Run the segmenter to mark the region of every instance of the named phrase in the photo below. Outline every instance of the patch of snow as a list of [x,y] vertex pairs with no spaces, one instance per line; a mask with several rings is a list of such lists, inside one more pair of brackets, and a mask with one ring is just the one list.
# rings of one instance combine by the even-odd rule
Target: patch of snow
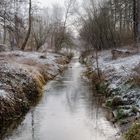
[[[106,80],[109,84],[109,90],[113,91],[113,90],[117,89],[117,94],[121,95],[124,98],[132,101],[135,102],[137,101],[138,103],[137,103],[140,107],[140,90],[134,89],[131,88],[131,85],[127,84],[126,83],[131,79],[133,74],[134,74],[134,68],[140,64],[140,54],[131,55],[131,56],[123,58],[119,58],[116,60],[112,60],[111,57],[111,51],[104,51],[99,54],[99,66],[100,70],[104,73],[106,77]],[[90,65],[92,61],[92,69],[95,70],[96,70],[96,63],[94,58],[90,57],[91,58],[89,62]],[[126,51],[128,50],[123,50]],[[138,98],[138,101],[137,100]]]
[[115,60],[109,61],[109,62],[105,60],[104,56],[102,56],[99,58],[99,62],[100,68],[103,70],[101,71],[105,71],[109,69],[113,69],[118,73],[122,74],[123,75],[130,74],[131,70],[135,68],[135,66],[137,66],[140,62],[140,55],[133,55],[135,56],[125,57],[127,58],[122,58]]
[[5,90],[0,90],[0,98],[8,98],[8,94],[9,95]]

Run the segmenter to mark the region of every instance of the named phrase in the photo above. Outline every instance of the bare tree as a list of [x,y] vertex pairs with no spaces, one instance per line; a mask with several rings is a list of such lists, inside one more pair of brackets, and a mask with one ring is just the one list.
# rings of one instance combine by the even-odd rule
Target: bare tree
[[65,12],[60,11],[62,10],[61,7],[59,7],[55,5],[53,5],[53,21],[55,22],[52,22],[52,30],[51,43],[54,48],[54,49],[57,53],[64,45],[65,44],[72,44],[72,41],[71,43],[69,42],[73,40],[71,39],[69,31],[67,27],[67,23],[71,13],[71,9],[73,5],[74,1],[75,0],[68,0],[67,2],[66,0]]
[[[116,48],[116,46],[120,46],[126,44],[124,43],[129,43],[128,39],[132,40],[133,35],[132,24],[133,19],[132,21],[133,15],[132,17],[133,10],[132,6],[133,7],[132,1],[124,0],[117,0],[119,1],[113,0],[109,0],[97,4],[94,0],[89,0],[88,6],[84,7],[85,11],[85,13],[84,18],[79,18],[82,19],[82,27],[80,30],[80,36],[82,40],[83,40],[91,47],[90,50],[94,50],[94,55],[96,62],[97,73],[99,78],[99,80],[101,76],[99,68],[98,53],[99,50],[110,48]],[[85,49],[89,49],[89,46],[88,48]]]
[[32,8],[32,0],[29,0],[29,22],[28,20],[29,23],[28,28],[28,32],[27,33],[24,41],[21,48],[23,51],[25,48],[27,43],[30,36],[32,23],[32,14],[31,16]]
[[138,23],[138,34],[137,39],[138,37],[137,41],[138,39],[138,43],[140,43],[140,1],[139,0],[137,1],[138,7],[137,5],[138,15],[137,21]]
[[50,25],[49,24],[44,18],[43,20],[43,17],[38,16],[37,18],[36,16],[33,22],[32,31],[32,35],[34,39],[35,43],[36,50],[39,50],[40,47],[46,43],[47,36],[48,37],[49,37],[51,29]]
[[134,12],[134,36],[137,48],[139,46],[140,40],[140,1],[138,0],[133,0],[134,10],[133,8]]

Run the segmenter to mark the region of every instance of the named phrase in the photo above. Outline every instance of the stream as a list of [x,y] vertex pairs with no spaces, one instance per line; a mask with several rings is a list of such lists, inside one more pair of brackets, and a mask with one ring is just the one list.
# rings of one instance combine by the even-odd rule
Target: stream
[[85,81],[81,77],[82,73],[86,68],[78,62],[78,57],[74,57],[69,65],[67,70],[60,76],[56,77],[56,79],[47,83],[44,89],[44,94],[39,104],[30,111],[26,116],[23,122],[19,125],[17,129],[13,131],[11,135],[4,139],[7,140],[117,140],[116,136],[118,131],[118,129],[113,126],[110,122],[106,120],[106,114],[104,110],[98,104],[99,101],[97,97],[95,97],[93,92],[91,89],[91,85]]

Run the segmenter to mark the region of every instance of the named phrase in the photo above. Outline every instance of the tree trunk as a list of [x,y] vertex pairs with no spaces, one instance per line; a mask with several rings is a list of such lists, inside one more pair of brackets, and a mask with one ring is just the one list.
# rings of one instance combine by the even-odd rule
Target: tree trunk
[[140,40],[140,0],[137,0],[137,42],[139,46]]
[[140,0],[133,0],[133,5],[135,6],[133,6],[134,20],[134,35],[135,45],[138,49],[140,41]]
[[3,23],[4,23],[3,28],[3,44],[7,43],[6,42],[6,20],[5,15],[6,17],[6,12],[4,12],[4,16]]
[[29,25],[27,34],[21,48],[23,51],[25,48],[27,43],[30,36],[31,31],[32,19],[31,15],[32,7],[32,0],[29,0]]
[[96,61],[97,73],[100,83],[101,82],[101,78],[100,71],[99,64],[98,51],[96,47],[95,52],[95,57]]
[[134,32],[134,41],[137,42],[137,38],[136,40],[137,36],[137,0],[133,0],[133,18],[134,26],[133,24]]

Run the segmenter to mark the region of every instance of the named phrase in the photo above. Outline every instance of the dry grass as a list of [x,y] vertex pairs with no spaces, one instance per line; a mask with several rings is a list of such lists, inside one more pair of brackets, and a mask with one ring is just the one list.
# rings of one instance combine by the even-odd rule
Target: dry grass
[[105,94],[103,95],[107,96],[106,88],[107,89],[105,82],[105,77],[104,72],[103,74],[100,70],[100,78],[97,73],[98,72],[91,70],[89,67],[85,73],[85,76],[89,78],[87,79],[90,79],[92,82],[93,87],[96,92],[97,90],[97,93],[101,94]]
[[98,84],[99,84],[103,81],[105,80],[105,76],[103,72],[99,70],[100,76],[101,77],[98,76],[97,71],[94,71],[89,68],[88,69],[86,73],[88,78],[89,76],[89,79],[91,79],[93,83]]
[[39,94],[37,95],[40,96],[42,95],[42,88],[45,84],[46,82],[42,74],[38,72],[37,73],[33,75],[33,79],[35,80],[36,87]]
[[124,136],[126,140],[140,140],[140,123],[137,123],[133,124],[133,125],[128,131],[125,135],[126,136]]

